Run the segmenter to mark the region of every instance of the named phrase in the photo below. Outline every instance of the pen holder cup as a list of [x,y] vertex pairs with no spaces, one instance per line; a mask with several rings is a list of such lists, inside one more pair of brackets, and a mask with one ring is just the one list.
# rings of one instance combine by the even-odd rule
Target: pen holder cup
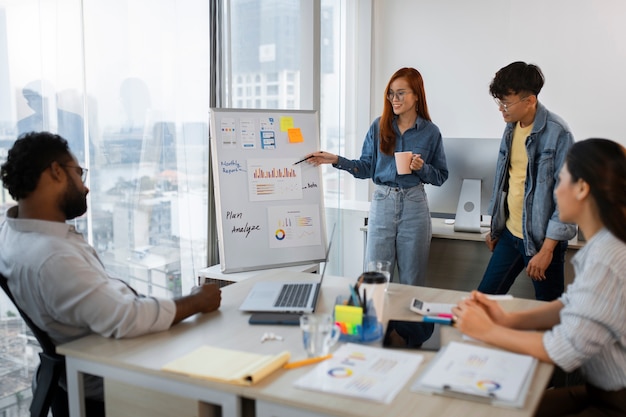
[[[335,322],[341,327],[341,334],[339,340],[343,342],[362,343],[369,343],[381,339],[383,332],[383,328],[382,323],[378,322],[375,309],[370,305],[364,315],[361,307],[348,306],[347,301],[350,297],[337,296],[336,300],[334,314]],[[359,314],[361,319],[359,324]]]

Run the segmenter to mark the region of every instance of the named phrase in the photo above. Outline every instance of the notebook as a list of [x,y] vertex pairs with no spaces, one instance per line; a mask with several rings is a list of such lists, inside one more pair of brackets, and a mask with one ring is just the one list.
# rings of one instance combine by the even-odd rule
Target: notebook
[[194,351],[163,366],[163,370],[193,377],[240,385],[251,385],[261,380],[286,364],[290,358],[290,354],[287,350],[275,355],[259,354],[228,349],[224,349],[211,346],[202,346]]
[[316,283],[308,282],[260,282],[255,284],[240,307],[240,311],[253,312],[273,312],[296,313],[314,313],[327,266],[335,230],[334,225],[330,241],[326,251],[325,259],[320,281]]

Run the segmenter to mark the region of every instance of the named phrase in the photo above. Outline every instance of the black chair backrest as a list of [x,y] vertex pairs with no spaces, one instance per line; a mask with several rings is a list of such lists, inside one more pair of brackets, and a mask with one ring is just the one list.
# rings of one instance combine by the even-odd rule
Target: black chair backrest
[[6,294],[10,299],[13,303],[17,309],[20,315],[34,335],[41,347],[44,352],[49,353],[56,354],[56,349],[54,344],[50,338],[47,333],[42,330],[36,325],[35,325],[25,312],[24,312],[16,302],[8,286],[7,278],[0,274],[0,285]]
[[8,286],[8,282],[5,276],[0,273],[0,285],[17,309],[20,315],[35,336],[43,351],[40,355],[40,365],[35,378],[37,382],[30,407],[31,417],[46,417],[53,402],[59,401],[57,395],[65,396],[61,398],[64,403],[67,402],[65,392],[58,385],[59,380],[65,372],[65,361],[63,356],[57,354],[55,346],[48,334],[37,326],[16,302]]

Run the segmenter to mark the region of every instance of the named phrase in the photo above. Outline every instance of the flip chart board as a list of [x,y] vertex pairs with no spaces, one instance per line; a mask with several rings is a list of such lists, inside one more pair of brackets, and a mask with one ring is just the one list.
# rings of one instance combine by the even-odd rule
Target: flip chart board
[[239,109],[214,108],[210,112],[210,139],[214,184],[221,271],[225,273],[264,269],[324,261],[326,241],[321,169],[305,162],[297,163],[310,153],[319,150],[319,125],[317,111]]

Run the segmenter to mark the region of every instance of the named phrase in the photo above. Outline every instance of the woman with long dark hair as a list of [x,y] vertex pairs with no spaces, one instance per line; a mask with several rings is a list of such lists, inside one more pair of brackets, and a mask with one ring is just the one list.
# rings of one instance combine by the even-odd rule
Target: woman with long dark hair
[[561,221],[577,223],[588,241],[573,258],[576,278],[560,298],[534,309],[517,312],[506,312],[494,301],[490,301],[481,292],[473,291],[469,299],[463,301],[452,310],[456,317],[456,326],[464,333],[472,337],[511,351],[534,356],[540,360],[554,364],[566,371],[579,369],[585,379],[585,385],[547,390],[537,412],[537,416],[626,416],[626,148],[615,142],[604,139],[588,139],[574,144],[570,149],[559,175],[559,183],[555,191]]

